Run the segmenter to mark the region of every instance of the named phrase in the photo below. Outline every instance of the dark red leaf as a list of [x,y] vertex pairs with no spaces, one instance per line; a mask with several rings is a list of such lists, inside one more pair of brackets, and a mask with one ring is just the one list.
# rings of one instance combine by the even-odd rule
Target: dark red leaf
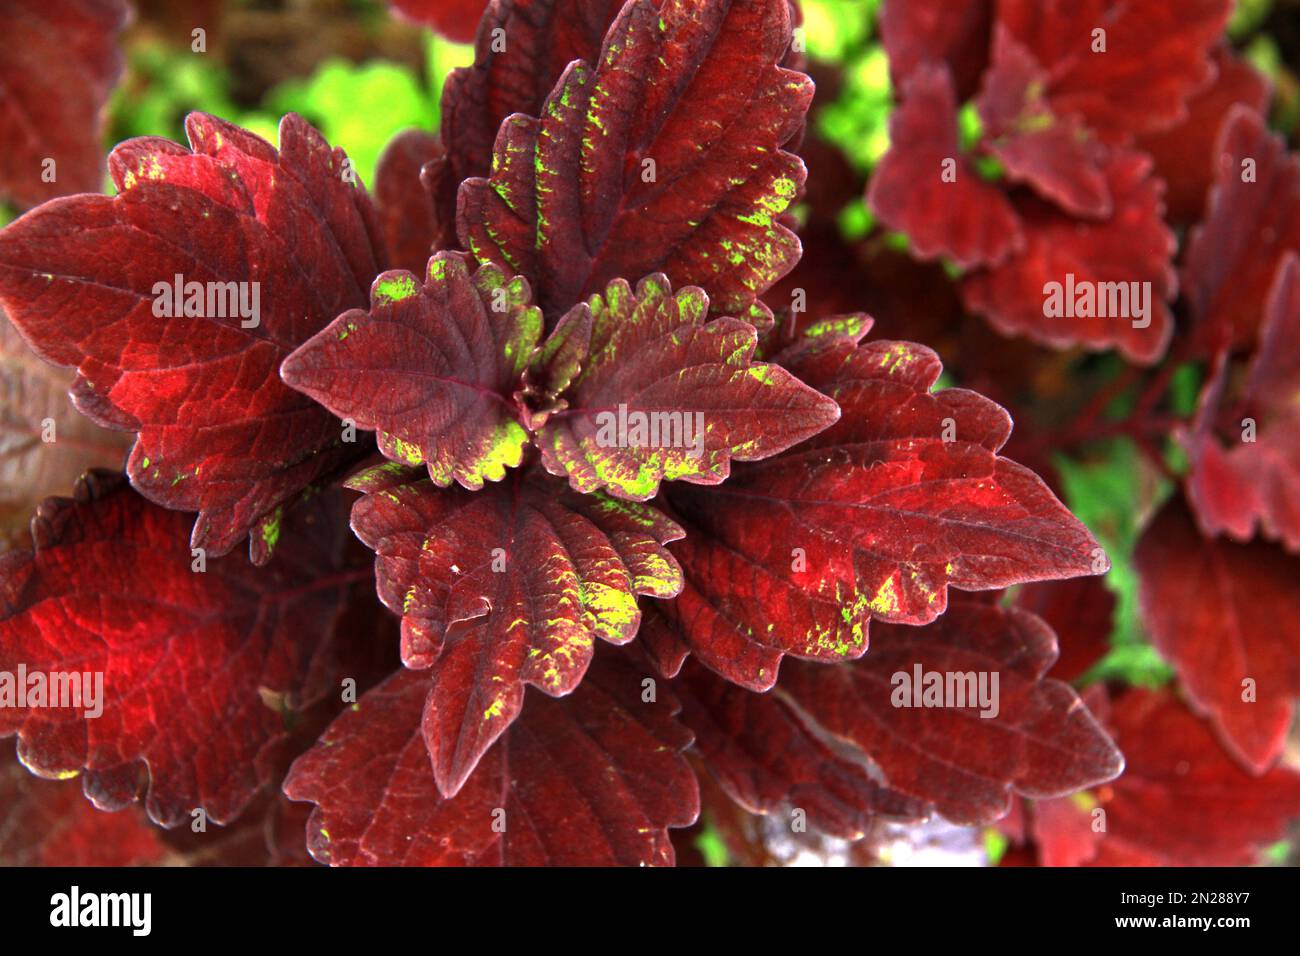
[[[342,312],[366,304],[366,290],[386,258],[376,217],[367,195],[344,170],[345,157],[293,114],[280,123],[281,151],[233,125],[203,114],[191,114],[186,125],[193,151],[159,138],[132,139],[114,149],[109,163],[119,196],[80,196],[51,201],[0,232],[0,295],[13,321],[44,359],[79,369],[72,393],[79,408],[99,423],[140,433],[127,466],[134,486],[153,501],[166,507],[200,511],[191,544],[223,555],[281,505],[352,457],[335,418],[281,382],[276,372],[283,357]],[[259,324],[245,329],[240,317],[157,316],[159,284],[171,287],[177,274],[187,283],[241,283],[247,306],[258,282]]]
[[316,748],[297,760],[284,789],[292,799],[316,803],[308,829],[308,847],[317,860],[335,865],[564,865],[577,866],[672,864],[675,856],[666,829],[690,825],[699,813],[699,795],[695,777],[680,753],[691,741],[690,733],[673,718],[679,707],[665,687],[657,690],[655,702],[644,702],[640,671],[614,654],[601,654],[578,692],[559,700],[532,698],[524,715],[487,754],[455,798],[439,796],[421,730],[421,714],[430,689],[427,675],[400,670],[334,723]]
[[489,5],[484,14],[484,27],[476,40],[474,64],[451,71],[444,84],[441,105],[441,142],[446,145],[446,157],[433,160],[424,169],[423,180],[434,201],[440,246],[454,248],[459,242],[456,232],[456,208],[460,182],[472,177],[486,177],[491,173],[494,144],[502,122],[513,113],[540,116],[546,99],[570,62],[577,60],[597,62],[607,29],[623,6],[624,0],[500,0]]
[[307,807],[293,802],[275,790],[268,790],[234,823],[227,827],[208,826],[207,831],[196,833],[185,826],[162,834],[170,852],[161,864],[212,867],[313,867],[317,864],[307,851],[304,838],[310,813]]
[[1028,581],[1097,573],[1109,566],[1094,540],[1032,472],[997,455],[1012,427],[1004,409],[962,388],[930,392],[940,372],[940,361],[928,349],[907,343],[880,341],[859,346],[829,330],[852,318],[807,330],[810,338],[775,357],[779,363],[839,403],[844,415],[837,424],[789,452],[765,462],[739,466],[727,483],[708,490],[675,483],[664,488],[688,536],[672,548],[686,576],[682,596],[660,609],[671,629],[647,635],[658,660],[669,668],[688,650],[725,678],[759,691],[772,686],[782,654],[832,662],[860,656],[867,648],[869,620],[916,624],[934,621],[947,607],[948,587],[986,591]]
[[1106,586],[1102,577],[1088,577],[1064,581],[1045,582],[1023,586],[1015,598],[1016,606],[1035,613],[1051,626],[1057,637],[1060,656],[1051,671],[1052,677],[1071,683],[1082,676],[1108,652],[1117,598]]
[[386,605],[402,615],[402,653],[408,667],[432,667],[433,687],[423,722],[438,790],[454,797],[482,755],[520,713],[526,683],[557,697],[574,691],[587,669],[597,637],[620,645],[633,639],[641,620],[636,594],[670,598],[680,589],[680,571],[662,543],[681,536],[681,529],[651,507],[618,501],[603,495],[575,496],[559,481],[534,471],[477,493],[440,489],[423,480],[368,494],[354,508],[352,525],[360,538],[376,552],[379,595]]
[[[1130,690],[1111,705],[1108,723],[1126,757],[1126,772],[1112,783],[1089,794],[1034,805],[1034,833],[1043,865],[1089,862],[1101,866],[1240,866],[1258,863],[1261,849],[1285,836],[1287,821],[1300,817],[1300,775],[1289,769],[1276,769],[1254,778],[1229,759],[1207,728],[1171,692]],[[1093,822],[1104,822],[1104,832],[1093,834]]]
[[[786,666],[777,688],[824,730],[858,747],[879,769],[888,787],[934,804],[939,813],[956,824],[988,823],[1009,812],[1013,793],[1034,797],[1055,797],[1115,778],[1123,769],[1123,759],[1069,685],[1043,677],[1055,659],[1057,645],[1049,627],[1029,612],[968,600],[955,601],[943,618],[922,628],[883,626],[875,628],[870,655],[850,665],[824,668],[798,662]],[[987,701],[942,697],[939,705],[915,706],[929,677],[916,681],[918,670],[952,684],[952,675],[986,676]]]
[[473,40],[485,7],[489,5],[487,0],[390,0],[391,6],[407,18],[429,27],[450,40],[460,43],[467,43]]
[[1252,362],[1244,390],[1244,404],[1261,417],[1230,423],[1235,427],[1253,423],[1249,441],[1244,427],[1236,433],[1239,440],[1225,449],[1211,429],[1231,367],[1225,364],[1215,373],[1203,396],[1202,423],[1189,443],[1193,463],[1186,482],[1187,497],[1202,528],[1212,535],[1225,534],[1239,541],[1249,541],[1259,529],[1265,537],[1280,540],[1289,551],[1300,551],[1300,408],[1295,401],[1300,394],[1300,255],[1288,252],[1280,264],[1266,310],[1259,349]]
[[[1105,834],[1100,828],[1100,818],[1093,815],[1099,803],[1088,790],[1066,797],[1034,801],[1030,809],[1030,828],[1037,851],[1039,865],[1047,867],[1073,867],[1085,865],[1097,857]],[[1126,778],[1120,777],[1117,786]]]
[[861,839],[876,819],[920,820],[929,814],[926,803],[892,791],[872,777],[866,762],[834,749],[779,693],[758,694],[730,684],[698,665],[691,664],[672,688],[683,703],[682,720],[695,733],[697,749],[709,771],[731,798],[751,813],[772,814],[792,808],[805,810],[808,824],[822,832],[845,839]]
[[42,780],[15,762],[0,769],[0,866],[265,866],[312,865],[303,840],[308,814],[305,807],[278,796],[263,795],[229,828],[208,824],[205,832],[194,832],[187,825],[169,832],[154,826],[136,805],[116,812],[100,811],[85,799],[77,782]]
[[928,63],[947,64],[954,76],[959,98],[964,101],[974,94],[980,76],[988,62],[993,6],[992,0],[945,0],[939,3],[917,2],[913,0],[885,0],[880,10],[878,27],[881,39],[888,56],[892,81],[900,89],[918,68]]
[[5,40],[0,53],[0,144],[0,198],[27,207],[64,194],[101,191],[104,178],[104,154],[101,142],[104,107],[122,69],[122,58],[117,48],[117,35],[129,18],[129,8],[123,0],[13,0],[4,6]]
[[[808,312],[799,315],[799,326],[818,321],[814,317],[859,312],[872,316],[872,329],[880,338],[908,338],[926,343],[940,353],[961,327],[963,310],[958,289],[949,278],[941,264],[916,259],[878,239],[855,244],[843,241],[837,227],[806,228],[800,232],[805,251],[798,267],[768,294],[768,300],[778,311],[790,309],[796,289],[804,290]],[[782,336],[790,327],[788,314],[781,323]]]
[[502,122],[513,113],[540,116],[544,102],[570,62],[575,60],[598,61],[607,29],[623,6],[623,0],[503,0],[489,5],[485,15],[486,28],[476,41],[474,65],[450,72],[442,93],[442,140],[447,146],[447,174],[452,182],[451,207],[441,210],[445,217],[454,219],[455,187],[466,178],[490,175],[494,142]]
[[[300,509],[286,519],[278,560],[266,569],[253,568],[243,557],[208,558],[201,574],[184,539],[190,517],[149,504],[116,475],[92,472],[78,487],[76,499],[48,499],[33,521],[34,550],[0,555],[0,671],[13,676],[0,715],[0,735],[18,734],[21,761],[41,776],[62,777],[82,773],[84,791],[98,806],[116,810],[135,800],[147,770],[147,812],[164,827],[190,821],[191,810],[200,807],[218,824],[235,818],[268,778],[273,751],[290,713],[322,697],[333,678],[332,625],[355,574],[338,573],[343,544],[340,507]],[[101,716],[85,717],[97,704],[84,698],[80,707],[15,706],[20,665],[28,675],[59,673],[102,674]]]
[[13,867],[52,866],[135,866],[158,863],[166,854],[162,830],[150,826],[145,816],[134,808],[114,814],[97,810],[83,797],[80,787],[70,782],[40,780],[17,762],[6,762],[0,769],[0,866]]
[[807,77],[778,67],[791,41],[790,15],[787,0],[669,0],[660,12],[652,0],[633,0],[610,28],[599,64],[572,63],[549,96],[538,120],[517,114],[504,123],[497,139],[493,174],[487,179],[469,179],[461,187],[457,220],[462,241],[481,260],[492,260],[530,278],[549,321],[615,278],[664,272],[680,285],[699,285],[709,293],[715,310],[766,326],[771,317],[755,299],[793,267],[799,256],[798,240],[778,219],[803,186],[803,163],[780,147],[799,131],[813,91]]
[[1282,752],[1300,685],[1300,559],[1264,542],[1242,545],[1202,538],[1185,504],[1179,498],[1164,507],[1143,535],[1135,551],[1143,616],[1156,648],[1174,666],[1194,708],[1213,722],[1228,749],[1256,774],[1265,772]]
[[1253,359],[1247,384],[1247,399],[1271,411],[1279,412],[1293,408],[1300,388],[1300,252],[1286,252],[1280,261],[1266,302],[1264,316],[1261,326],[1259,348]]
[[519,466],[528,434],[517,419],[512,397],[542,331],[541,311],[532,305],[529,284],[521,278],[509,279],[493,265],[482,266],[472,277],[461,255],[441,252],[428,262],[423,284],[413,273],[397,270],[379,275],[371,288],[370,308],[347,311],[286,358],[281,367],[282,380],[362,428],[376,431],[380,449],[388,458],[413,466],[424,464],[432,481],[443,487],[455,482],[473,490],[504,477],[507,467]]
[[1049,75],[1030,53],[1000,25],[996,29],[992,63],[985,75],[977,106],[986,128],[985,144],[1014,180],[1026,182],[1045,198],[1072,214],[1094,218],[1108,218],[1112,212],[1112,201],[1104,169],[1106,151],[1081,124],[1077,117],[1058,117],[1045,96]]
[[674,294],[666,276],[659,274],[643,278],[635,291],[621,278],[575,309],[573,316],[590,335],[567,361],[582,368],[563,392],[567,407],[551,415],[536,436],[544,465],[553,474],[567,476],[574,490],[588,492],[602,487],[618,497],[642,502],[654,497],[662,479],[680,479],[702,485],[719,484],[729,475],[731,460],[752,461],[770,457],[817,433],[839,418],[838,406],[778,366],[751,360],[758,340],[753,326],[727,317],[708,322],[709,298],[700,288],[686,287]]
[[[967,307],[987,317],[991,324],[1004,335],[1024,335],[1037,342],[1060,348],[1079,344],[1094,350],[1114,347],[1133,362],[1149,364],[1163,356],[1174,328],[1168,304],[1178,285],[1171,261],[1177,241],[1162,219],[1161,182],[1150,175],[1151,159],[1137,152],[1113,153],[1104,167],[1115,210],[1111,218],[1100,222],[1080,221],[1031,196],[1016,203],[1025,234],[1025,246],[998,267],[971,275],[962,285]],[[1048,316],[1048,283],[1059,284],[1061,303],[1069,305]],[[1092,289],[1091,317],[1079,317],[1082,290]],[[1110,297],[1105,284],[1121,283],[1125,296]],[[1138,319],[1135,294],[1146,301],[1146,315]]]
[[[999,0],[996,19],[1027,47],[1050,74],[1047,95],[1058,115],[1080,115],[1091,128],[1114,141],[1124,141],[1133,134],[1167,128],[1186,118],[1187,100],[1210,84],[1214,74],[1209,54],[1222,35],[1232,8],[1231,0],[1184,0],[1176,5],[1157,0]],[[1098,51],[1097,30],[1104,31],[1105,52]]]
[[437,214],[434,198],[422,180],[421,172],[426,164],[441,162],[445,154],[437,137],[420,130],[407,130],[394,138],[381,155],[375,172],[375,196],[392,265],[419,275],[424,273],[427,261],[440,241],[441,221]]
[[941,67],[928,65],[917,68],[903,87],[902,101],[890,119],[891,146],[877,167],[868,188],[867,201],[873,212],[891,227],[907,234],[913,252],[922,259],[947,257],[961,267],[998,264],[1023,245],[1022,231],[1011,203],[996,185],[984,180],[959,145],[957,111],[950,75]]
[[1215,151],[1217,175],[1207,202],[1206,219],[1191,232],[1183,267],[1184,293],[1197,328],[1196,333],[1210,355],[1227,346],[1255,346],[1269,291],[1282,256],[1288,251],[1300,251],[1300,158],[1289,153],[1283,137],[1270,133],[1261,115],[1245,106],[1234,106],[1223,124]]
[[1139,136],[1137,146],[1155,159],[1157,174],[1167,183],[1166,200],[1168,218],[1175,223],[1196,223],[1204,213],[1207,195],[1218,171],[1216,146],[1223,124],[1234,106],[1240,104],[1262,115],[1266,114],[1270,95],[1270,85],[1267,79],[1246,61],[1237,57],[1225,43],[1214,50],[1213,60],[1216,70],[1216,79],[1212,85],[1188,101],[1188,116],[1179,124],[1167,130]]

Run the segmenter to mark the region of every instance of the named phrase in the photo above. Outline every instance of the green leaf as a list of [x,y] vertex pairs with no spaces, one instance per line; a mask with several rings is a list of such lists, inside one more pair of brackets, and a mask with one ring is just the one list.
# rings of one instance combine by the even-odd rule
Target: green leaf
[[425,128],[435,115],[435,100],[414,72],[401,64],[376,60],[358,66],[336,58],[323,63],[309,79],[288,81],[267,94],[266,105],[275,113],[298,112],[321,130],[329,141],[345,148],[360,179],[367,183],[373,183],[375,166],[384,147],[397,132],[412,127]]
[[808,55],[815,60],[840,63],[850,59],[861,50],[871,36],[880,0],[805,0],[801,5],[803,16],[802,29]]
[[862,172],[872,169],[889,148],[888,124],[893,105],[887,58],[882,45],[873,44],[844,69],[843,86],[840,96],[817,113],[816,130],[823,139],[839,147],[848,159]]
[[1062,480],[1063,495],[1069,508],[1097,537],[1112,565],[1103,582],[1117,597],[1114,629],[1110,635],[1112,650],[1079,681],[1085,685],[1099,679],[1116,679],[1143,686],[1160,686],[1172,679],[1173,673],[1150,644],[1140,621],[1137,593],[1139,584],[1132,557],[1143,515],[1149,514],[1173,489],[1167,480],[1152,478],[1139,449],[1128,439],[1117,439],[1098,446],[1099,452],[1086,463],[1059,456],[1055,463]]

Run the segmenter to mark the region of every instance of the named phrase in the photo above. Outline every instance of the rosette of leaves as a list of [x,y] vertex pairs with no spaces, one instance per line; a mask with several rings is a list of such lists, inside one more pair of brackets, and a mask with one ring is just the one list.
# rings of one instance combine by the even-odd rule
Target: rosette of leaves
[[[269,781],[285,718],[322,701],[333,681],[358,672],[356,635],[332,637],[359,569],[336,515],[340,479],[354,492],[350,529],[373,553],[378,597],[401,622],[401,667],[378,679],[292,764],[282,791],[312,808],[306,845],[317,860],[334,864],[671,864],[671,830],[699,816],[698,770],[754,813],[803,807],[810,826],[854,838],[876,816],[992,822],[1019,797],[1050,799],[1110,780],[1123,767],[1118,751],[1069,686],[1045,675],[1057,652],[1053,631],[1034,614],[965,593],[1104,572],[1107,557],[1038,476],[1000,454],[1012,428],[1005,410],[970,390],[936,389],[940,360],[922,344],[870,339],[866,315],[831,316],[777,329],[765,295],[800,259],[789,211],[806,179],[796,148],[812,93],[810,78],[785,66],[793,24],[788,0],[496,0],[483,13],[475,62],[448,82],[441,136],[402,137],[379,168],[378,209],[342,154],[295,115],[283,119],[278,148],[214,116],[191,116],[188,147],[152,137],[119,144],[108,160],[117,196],[68,196],[39,206],[0,233],[0,300],[39,356],[75,370],[72,399],[95,423],[135,434],[124,483],[100,477],[37,513],[33,548],[0,558],[0,670],[27,661],[52,671],[93,657],[106,675],[106,720],[95,723],[23,709],[0,711],[0,733],[17,734],[25,763],[46,776],[82,775],[87,796],[107,808],[143,797],[152,820],[174,826],[195,805],[233,821]],[[982,719],[976,706],[902,710],[891,704],[891,674],[913,670],[1001,674],[998,715]],[[201,282],[261,284],[258,325],[197,314],[157,317],[150,290],[177,274]],[[214,736],[212,720],[223,712],[239,719]]]

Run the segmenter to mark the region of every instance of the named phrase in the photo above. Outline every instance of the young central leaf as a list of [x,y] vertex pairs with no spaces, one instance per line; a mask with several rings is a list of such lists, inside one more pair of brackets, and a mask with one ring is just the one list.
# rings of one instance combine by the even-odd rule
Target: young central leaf
[[408,271],[391,271],[377,277],[371,289],[371,311],[353,310],[342,315],[285,360],[280,371],[285,382],[363,428],[377,431],[380,450],[389,458],[410,465],[426,464],[430,478],[441,487],[455,481],[472,490],[504,477],[506,467],[519,466],[528,434],[517,420],[511,396],[538,341],[542,325],[541,311],[532,305],[528,283],[521,278],[508,280],[496,266],[482,266],[472,277],[460,256],[441,252],[430,260],[423,285]]
[[755,299],[797,263],[799,241],[778,219],[801,189],[806,171],[798,158],[780,149],[799,131],[814,88],[807,77],[778,67],[791,38],[789,0],[666,0],[661,11],[652,0],[628,3],[608,32],[598,64],[576,61],[565,71],[536,119],[518,113],[508,117],[499,130],[490,178],[466,180],[459,194],[458,225],[461,239],[477,258],[502,264],[532,280],[549,321],[617,277],[638,277],[662,270],[681,284],[696,284],[710,292],[715,309],[767,325],[771,314]]
[[281,383],[276,369],[290,352],[341,312],[365,303],[365,290],[386,259],[374,210],[344,157],[298,116],[286,116],[280,125],[280,149],[220,119],[195,113],[185,123],[192,150],[161,138],[140,138],[118,145],[108,160],[118,196],[79,195],[46,203],[0,233],[0,296],[13,322],[44,359],[79,370],[72,391],[78,408],[101,425],[139,433],[127,468],[133,484],[147,498],[166,507],[199,512],[191,543],[222,555],[275,509],[354,457],[331,414]]
[[708,299],[701,289],[688,287],[673,295],[666,277],[659,273],[642,280],[634,294],[625,280],[617,280],[567,316],[556,337],[575,320],[590,335],[575,361],[580,370],[569,384],[569,366],[561,362],[567,409],[553,415],[537,435],[545,466],[552,474],[567,475],[573,488],[586,492],[602,486],[617,497],[646,501],[656,495],[661,479],[682,479],[700,484],[717,484],[728,476],[731,459],[756,460],[781,452],[838,420],[839,406],[778,366],[750,361],[757,343],[754,327],[729,317],[707,322]]
[[353,509],[353,528],[375,553],[379,594],[386,605],[402,615],[402,656],[408,667],[431,667],[433,689],[423,723],[439,790],[454,796],[486,750],[518,715],[526,683],[556,697],[570,693],[578,684],[591,661],[596,637],[620,645],[633,639],[641,622],[636,595],[672,598],[681,588],[680,570],[662,544],[680,537],[682,529],[652,508],[599,495],[577,496],[537,469],[476,493],[438,488],[426,480],[388,486],[372,474],[360,476],[351,483],[370,492]]

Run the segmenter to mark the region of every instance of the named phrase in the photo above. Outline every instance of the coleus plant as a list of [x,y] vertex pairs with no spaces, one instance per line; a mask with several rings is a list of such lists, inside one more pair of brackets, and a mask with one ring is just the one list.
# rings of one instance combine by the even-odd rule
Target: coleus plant
[[[1100,458],[1115,437],[1137,446],[1140,467],[1175,493],[1165,504],[1130,496],[1115,550],[1132,550],[1135,613],[1178,683],[1159,694],[1122,689],[1100,646],[1087,669],[1060,674],[1063,679],[1112,677],[1090,696],[1129,758],[1124,778],[1063,801],[1029,801],[1027,826],[1013,814],[1007,832],[1045,864],[1236,864],[1255,861],[1296,815],[1295,775],[1285,751],[1293,716],[1296,634],[1288,607],[1295,598],[1295,355],[1296,158],[1268,127],[1270,85],[1222,37],[1230,3],[1180,6],[1176,25],[1159,4],[972,2],[951,4],[884,3],[879,26],[900,101],[891,123],[892,143],[868,185],[867,200],[882,220],[906,233],[912,256],[942,260],[957,295],[998,330],[1055,347],[1114,348],[1131,362],[1158,366],[1151,376],[1131,367],[1081,402],[1062,401],[1074,416],[1022,448],[1037,463],[1046,447]],[[1044,308],[1044,294],[1069,273],[1079,279],[1145,279],[1153,291],[1149,321],[1127,325],[1079,315],[1064,321]],[[962,331],[962,380],[987,382],[1008,398],[1052,380],[1054,360],[1020,348],[1013,361],[986,358]],[[1060,607],[1083,620],[1072,585],[1042,585],[1034,604],[1078,650]],[[1145,201],[1121,204],[1112,179],[1109,207],[1095,171],[1127,163]],[[902,190],[909,162],[936,169],[945,158],[956,164],[956,178],[924,177],[919,189]],[[1078,466],[1056,460],[1067,486]]]
[[[999,600],[1004,588],[1105,573],[1108,555],[1036,473],[1002,455],[1012,417],[979,393],[938,385],[943,366],[925,345],[874,336],[865,313],[805,316],[772,290],[801,259],[792,210],[807,186],[799,151],[813,90],[794,40],[795,7],[784,0],[492,0],[478,25],[474,62],[446,82],[440,134],[403,133],[384,155],[372,200],[344,155],[295,114],[281,121],[278,148],[218,117],[192,114],[185,146],[157,137],[122,142],[107,160],[116,194],[52,198],[0,231],[0,303],[36,356],[71,370],[74,406],[95,424],[135,435],[123,476],[98,470],[36,510],[31,546],[0,555],[0,671],[103,673],[103,714],[21,705],[0,709],[0,734],[17,735],[19,760],[40,777],[77,777],[94,806],[123,812],[120,862],[162,862],[198,852],[143,825],[178,826],[201,814],[229,829],[209,861],[238,862],[250,820],[282,863],[300,859],[284,829],[303,822],[310,856],[335,865],[666,864],[677,856],[670,830],[690,827],[718,793],[751,813],[797,816],[818,832],[858,840],[880,819],[985,825],[1108,784],[1124,767],[1110,735],[1069,684],[1084,667],[1053,672],[1060,591]],[[966,25],[947,35],[945,14],[908,25],[908,4],[889,4],[881,21],[902,92],[892,148],[870,186],[875,211],[911,236],[913,250],[975,269],[962,292],[1001,329],[1157,361],[1172,336],[1173,235],[1161,220],[1153,165],[1132,138],[1165,130],[1207,80],[1225,5],[1206,1],[1160,54],[1155,118],[1138,122],[1110,96],[1089,96],[1070,57],[1021,3],[950,11]],[[1077,324],[1065,336],[1015,318],[1061,235],[1083,236],[1064,260],[1082,275],[1148,279],[1159,288],[1148,328]],[[959,171],[959,190],[936,191],[941,160],[959,155],[956,96],[985,56],[982,147],[1035,196]],[[899,707],[898,674],[997,674],[997,706]],[[1289,705],[1248,726],[1215,712],[1259,773],[1272,766]],[[175,285],[258,290],[256,316],[157,303]],[[1285,423],[1281,360],[1255,372],[1250,398]],[[1219,514],[1225,528],[1291,528],[1273,497],[1245,513]],[[400,4],[404,12],[457,35],[459,5]],[[1110,725],[1123,741],[1157,705],[1120,699]],[[5,781],[32,819],[44,792],[19,776]],[[84,820],[67,811],[68,854],[84,860]],[[1230,308],[1207,279],[1197,301],[1205,313]],[[1212,450],[1215,389],[1194,438]],[[399,632],[365,601],[371,577]],[[1188,695],[1214,713],[1214,693],[1187,677]],[[41,846],[0,847],[15,860],[40,860]],[[1163,649],[1185,639],[1175,621],[1156,633]],[[954,52],[984,29],[991,53]],[[1172,508],[1158,523],[1199,532]],[[1116,235],[1142,254],[1113,254]]]

